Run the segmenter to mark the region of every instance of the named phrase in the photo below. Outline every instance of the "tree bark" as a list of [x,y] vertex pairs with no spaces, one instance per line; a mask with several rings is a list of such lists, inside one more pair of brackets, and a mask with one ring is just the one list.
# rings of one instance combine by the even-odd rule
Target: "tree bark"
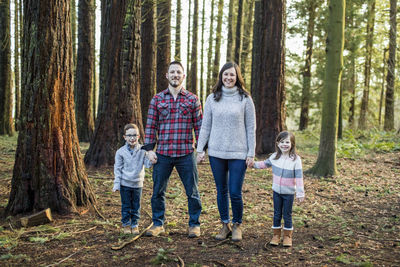
[[207,58],[207,75],[206,90],[206,94],[207,96],[211,93],[213,80],[212,81],[213,66],[212,62],[213,48],[213,38],[214,34],[213,29],[214,15],[214,11],[215,1],[211,0],[211,13],[210,18],[209,37],[208,41],[209,39]]
[[236,1],[234,0],[230,0],[229,3],[228,23],[228,30],[227,49],[227,55],[226,53],[227,62],[230,61],[232,61],[234,57],[232,51],[234,51],[234,46],[235,42],[233,41],[234,39],[234,7],[236,3]]
[[157,36],[156,15],[156,0],[142,0],[142,21],[141,28],[142,36],[141,43],[142,47],[141,56],[141,91],[140,95],[141,99],[142,117],[143,125],[146,125],[146,121],[148,110],[149,105],[152,98],[156,91],[156,75],[157,71],[156,69],[157,51],[156,34]]
[[238,9],[236,25],[235,42],[235,47],[234,52],[235,50],[234,57],[234,61],[238,64],[240,64],[240,60],[242,51],[242,41],[241,43],[242,37],[242,29],[243,25],[242,24],[243,4],[243,0],[238,0]]
[[397,23],[396,19],[397,15],[397,0],[390,0],[390,22],[389,45],[389,51],[387,79],[387,85],[385,102],[385,106],[384,131],[390,131],[394,129],[394,95],[395,75],[396,57],[397,41],[396,43],[397,29]]
[[182,18],[181,12],[182,8],[181,7],[181,0],[177,0],[177,4],[176,23],[176,29],[175,48],[175,60],[177,61],[181,61],[181,16]]
[[[188,17],[187,36],[187,58],[187,65],[186,69],[188,74],[190,71],[190,59],[191,61],[190,52],[190,46],[191,28],[191,9],[192,1],[190,0],[188,2],[189,7],[188,12]],[[190,88],[191,86],[190,75],[187,75],[186,80],[186,88]]]
[[275,137],[284,129],[285,113],[285,89],[284,85],[285,63],[285,43],[284,45],[286,27],[285,4],[285,0],[274,0],[272,1],[261,1],[258,7],[260,10],[256,11],[253,49],[256,49],[254,56],[259,56],[261,60],[257,60],[253,61],[253,71],[252,75],[254,78],[252,85],[252,91],[256,96],[256,115],[257,119],[256,142],[256,154],[267,154],[275,151]]
[[246,83],[246,88],[251,88],[248,85],[251,79],[247,79],[247,75],[249,66],[251,66],[251,64],[249,64],[249,55],[251,52],[251,41],[253,36],[252,35],[253,22],[254,4],[255,0],[248,0],[246,3],[246,10],[245,14],[244,31],[242,37],[242,46],[241,61],[240,65],[241,67],[242,75]]
[[382,74],[381,91],[379,101],[379,116],[378,114],[379,122],[379,127],[381,127],[382,123],[382,113],[383,101],[385,90],[385,81],[386,65],[386,61],[388,49],[384,49],[383,55]]
[[217,27],[216,31],[215,46],[214,64],[213,65],[212,79],[215,83],[217,81],[218,77],[220,60],[220,56],[221,36],[222,22],[224,1],[223,0],[219,0],[218,5]]
[[12,214],[42,210],[47,208],[60,213],[75,211],[77,206],[95,205],[95,197],[90,186],[80,152],[75,121],[73,91],[73,72],[70,9],[70,1],[43,1],[25,0],[24,5],[24,35],[22,55],[23,60],[22,81],[21,125],[19,134],[9,200],[5,213]]
[[171,57],[170,53],[171,41],[171,36],[170,32],[171,26],[171,0],[158,0],[157,3],[157,59],[157,91],[159,92],[166,89],[168,86],[168,81],[166,78],[166,74],[168,71],[168,66],[170,62]]
[[13,135],[14,130],[12,116],[12,108],[13,106],[11,84],[11,50],[10,27],[10,0],[5,0],[0,2],[0,135]]
[[197,61],[198,39],[198,13],[199,5],[198,0],[194,0],[193,24],[192,38],[191,57],[191,65],[189,74],[190,78],[190,88],[188,85],[187,89],[191,91],[192,93],[197,94],[198,87],[197,82]]
[[329,6],[329,19],[327,31],[326,52],[326,61],[323,97],[322,117],[319,150],[318,158],[316,164],[308,172],[318,176],[329,176],[337,174],[336,161],[337,133],[338,123],[339,89],[343,64],[344,33],[345,17],[345,0],[331,0]]
[[199,97],[202,104],[204,103],[203,98],[205,101],[204,88],[204,80],[203,76],[204,70],[204,45],[205,39],[204,41],[205,22],[205,0],[203,0],[202,5],[202,19],[201,38],[201,51],[200,60],[201,58],[200,67],[200,92]]
[[89,142],[93,136],[94,126],[94,121],[92,112],[92,100],[94,83],[93,83],[95,67],[95,44],[94,42],[95,28],[93,28],[94,22],[93,24],[95,13],[95,0],[79,0],[78,7],[78,47],[76,67],[75,98],[76,107],[75,107],[77,127],[78,137],[81,142]]
[[71,16],[71,23],[72,41],[73,57],[73,61],[74,68],[73,70],[75,75],[76,66],[77,62],[77,49],[76,51],[77,40],[76,36],[77,30],[76,31],[77,27],[76,4],[76,0],[71,0],[70,8]]
[[134,123],[138,125],[142,137],[143,135],[142,119],[140,101],[140,58],[141,44],[140,37],[141,11],[140,0],[122,1],[117,1],[107,0],[105,4],[104,31],[103,35],[108,37],[103,39],[104,43],[102,47],[106,49],[100,52],[109,55],[110,60],[106,65],[103,75],[105,75],[105,85],[103,85],[105,94],[103,109],[98,116],[93,140],[92,140],[88,151],[85,156],[85,163],[89,166],[97,167],[104,166],[112,166],[114,163],[115,152],[124,142],[122,135],[125,124],[130,123]]
[[15,88],[15,94],[14,123],[14,127],[18,132],[18,128],[20,113],[20,104],[21,100],[20,93],[20,66],[19,62],[20,54],[19,50],[20,48],[19,39],[20,41],[19,26],[19,5],[18,0],[15,0],[14,3],[14,58],[14,66]]

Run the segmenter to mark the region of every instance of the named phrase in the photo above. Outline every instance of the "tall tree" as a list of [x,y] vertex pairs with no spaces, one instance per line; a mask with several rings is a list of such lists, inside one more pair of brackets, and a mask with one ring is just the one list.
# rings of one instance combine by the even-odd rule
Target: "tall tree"
[[166,89],[168,86],[168,81],[165,76],[168,71],[168,66],[170,62],[171,57],[170,53],[171,41],[171,36],[170,32],[171,26],[171,0],[157,0],[157,56],[157,91],[159,92]]
[[385,91],[386,67],[386,62],[388,49],[384,49],[383,54],[382,73],[381,87],[381,91],[379,101],[379,113],[378,117],[379,125],[380,127],[382,124],[382,114],[383,100]]
[[71,16],[71,23],[72,41],[73,57],[74,71],[75,73],[77,61],[77,52],[76,48],[77,44],[77,40],[76,36],[77,30],[76,31],[77,27],[76,4],[76,0],[71,0],[70,8]]
[[198,87],[197,82],[197,61],[198,39],[198,13],[199,5],[198,0],[194,0],[193,22],[192,40],[191,55],[191,63],[189,75],[190,76],[189,80],[190,82],[187,88],[189,90],[195,94],[197,94]]
[[329,4],[329,20],[327,28],[326,55],[325,78],[324,82],[323,99],[322,116],[320,140],[319,151],[317,161],[313,167],[309,170],[310,173],[319,176],[327,176],[337,174],[336,163],[337,131],[338,119],[339,89],[343,64],[344,31],[345,19],[345,0],[331,0]]
[[[105,77],[102,81],[105,81],[104,90],[104,100],[102,109],[98,115],[96,122],[95,132],[88,151],[85,156],[85,164],[96,167],[113,165],[115,153],[119,146],[123,144],[122,134],[124,125],[128,123],[135,123],[142,129],[142,119],[140,101],[140,71],[141,47],[140,36],[141,14],[141,0],[120,1],[106,0],[105,6],[104,29],[102,41],[106,42],[102,46],[105,50],[100,52],[109,55],[110,61],[105,64],[106,67],[101,74]],[[141,134],[143,137],[143,129]]]
[[182,19],[181,10],[181,0],[177,0],[177,7],[176,20],[176,24],[175,29],[176,27],[175,46],[175,59],[176,61],[180,61],[181,59],[181,17]]
[[359,121],[358,127],[361,129],[365,129],[366,125],[367,116],[369,99],[369,94],[371,74],[371,69],[372,53],[374,32],[375,16],[375,10],[376,0],[368,0],[367,23],[366,45],[364,71],[364,87],[361,105]]
[[389,44],[389,52],[387,78],[387,84],[385,104],[385,109],[384,130],[389,131],[394,129],[394,94],[396,57],[397,42],[396,41],[397,23],[396,19],[397,15],[397,0],[390,0],[390,21]]
[[[257,119],[256,142],[256,153],[261,155],[275,151],[275,139],[279,132],[283,130],[285,126],[285,89],[284,85],[285,65],[285,33],[286,29],[285,4],[285,0],[272,0],[270,1],[261,1],[261,3],[256,3],[255,24],[253,46],[252,87],[252,92],[256,97],[256,111]],[[255,57],[261,58],[256,60]]]
[[[190,52],[190,46],[191,28],[191,7],[192,1],[190,0],[188,2],[189,7],[188,12],[188,17],[187,36],[187,54],[186,52],[187,60],[187,65],[186,70],[187,68],[187,73],[189,73],[190,67],[190,59],[191,61]],[[186,88],[189,88],[190,86],[190,76],[189,74],[186,78]]]
[[142,34],[141,43],[142,47],[141,56],[141,90],[140,94],[142,111],[143,125],[146,125],[146,121],[148,110],[149,105],[152,98],[156,91],[156,51],[157,53],[156,44],[156,33],[157,29],[156,22],[156,0],[142,0],[142,17],[141,32],[147,34]]
[[4,0],[0,2],[0,135],[13,135],[12,108],[12,102],[11,79],[11,66],[10,23],[10,0]]
[[15,118],[14,122],[14,126],[17,131],[18,129],[19,120],[20,114],[20,104],[21,100],[20,93],[20,66],[19,61],[20,53],[19,51],[20,47],[19,43],[20,38],[19,29],[19,7],[18,0],[15,0],[14,3],[14,60],[15,94],[15,99],[14,118]]
[[214,34],[213,29],[214,29],[213,25],[214,21],[214,11],[215,1],[213,0],[211,2],[211,10],[210,21],[208,45],[207,62],[207,74],[206,91],[206,95],[208,95],[211,93],[213,80],[212,81],[213,67],[213,63],[212,59],[213,51],[213,38]]
[[[229,0],[229,4],[228,23],[228,32],[227,47],[227,51],[226,55],[227,61],[232,61],[234,57],[232,51],[234,51],[234,43],[235,45],[234,38],[234,16],[235,12],[234,7],[236,4],[236,0]],[[211,16],[213,16],[213,13],[211,13]]]
[[248,80],[250,80],[251,79],[246,79],[246,75],[248,71],[249,65],[248,67],[249,56],[251,49],[252,32],[253,26],[254,0],[250,0],[246,1],[246,10],[244,18],[244,28],[242,36],[242,47],[241,60],[240,64],[243,77],[245,78],[246,86],[247,87]]
[[308,23],[307,30],[307,36],[306,53],[305,64],[304,69],[302,74],[303,78],[301,104],[300,119],[299,130],[304,130],[308,127],[309,113],[310,92],[311,84],[311,63],[313,51],[313,43],[315,24],[317,2],[313,0],[307,2]]
[[75,122],[73,92],[73,76],[72,45],[70,23],[70,0],[48,1],[25,0],[24,5],[24,34],[22,55],[23,60],[22,79],[21,123],[11,186],[11,191],[8,204],[6,208],[6,214],[15,214],[35,210],[39,210],[50,207],[54,211],[63,213],[76,210],[77,206],[91,205],[95,203],[95,197],[90,186],[80,152]]
[[94,80],[95,62],[95,30],[93,22],[95,18],[95,0],[79,0],[78,5],[78,46],[76,67],[75,96],[75,107],[77,127],[78,137],[80,141],[89,142],[93,135],[94,127],[94,120],[92,112],[92,99],[94,87],[93,78]]
[[215,43],[215,51],[213,68],[212,77],[213,81],[216,82],[218,78],[220,60],[220,56],[221,36],[222,23],[223,13],[223,8],[224,2],[223,0],[219,0],[218,5],[217,25]]
[[201,103],[203,103],[203,99],[205,99],[204,94],[204,81],[203,77],[204,69],[204,45],[205,39],[204,41],[205,22],[205,0],[203,0],[202,5],[202,17],[201,36],[201,53],[200,58],[201,62],[200,63],[200,92],[199,97],[201,101]]
[[240,60],[242,49],[242,22],[243,4],[243,0],[238,0],[238,9],[236,25],[235,42],[235,46],[234,61],[238,64],[240,64]]

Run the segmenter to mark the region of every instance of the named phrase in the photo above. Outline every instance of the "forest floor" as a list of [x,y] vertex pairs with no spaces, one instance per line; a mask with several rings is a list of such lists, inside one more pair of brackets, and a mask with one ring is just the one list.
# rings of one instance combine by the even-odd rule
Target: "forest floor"
[[[166,233],[158,237],[141,237],[120,250],[110,249],[133,237],[120,233],[120,195],[112,192],[113,176],[112,168],[89,170],[88,175],[98,200],[98,206],[106,221],[91,211],[65,216],[54,214],[54,221],[47,225],[25,228],[17,227],[18,217],[0,218],[0,266],[118,266],[122,265],[139,266],[183,266],[233,266],[372,266],[400,266],[400,151],[396,149],[390,152],[378,153],[372,151],[349,158],[339,156],[337,163],[339,174],[329,178],[316,178],[305,175],[306,200],[300,204],[295,204],[293,208],[294,231],[292,248],[269,246],[273,211],[270,170],[248,170],[243,189],[244,206],[243,229],[243,241],[235,243],[231,241],[219,242],[213,238],[220,227],[215,186],[208,162],[199,166],[199,186],[203,207],[201,218],[201,237],[192,239],[187,238],[187,202],[183,187],[175,170],[170,181],[167,194]],[[8,202],[17,137],[0,137],[0,212],[2,213]],[[141,231],[150,224],[152,183],[150,172],[147,170],[142,200]],[[305,171],[313,165],[317,157],[317,145],[314,141],[307,147],[299,148]],[[82,144],[82,153],[87,150],[89,144]],[[305,138],[297,144],[310,142],[311,138]]]

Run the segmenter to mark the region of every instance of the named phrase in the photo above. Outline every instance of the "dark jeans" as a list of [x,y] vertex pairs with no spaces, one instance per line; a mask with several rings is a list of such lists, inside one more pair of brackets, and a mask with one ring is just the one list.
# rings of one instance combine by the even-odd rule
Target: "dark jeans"
[[120,185],[121,204],[122,202],[121,209],[122,218],[121,221],[123,226],[131,226],[132,228],[138,226],[138,221],[140,217],[140,205],[142,192],[142,188],[132,188]]
[[175,167],[184,186],[188,200],[189,226],[199,226],[200,224],[199,219],[202,207],[200,197],[198,190],[198,175],[196,161],[193,153],[180,157],[171,157],[162,155],[157,153],[157,162],[153,167],[153,194],[151,200],[153,225],[160,226],[164,224],[165,216],[165,194],[170,176],[173,169]]
[[283,215],[284,223],[284,229],[289,230],[293,229],[292,220],[292,210],[294,199],[294,195],[292,194],[282,194],[276,193],[274,190],[273,195],[274,211],[273,224],[273,228],[279,228],[281,227],[281,223],[282,217]]
[[230,221],[229,210],[229,204],[228,191],[231,200],[232,212],[233,216],[232,223],[242,223],[243,210],[242,187],[247,167],[245,160],[231,159],[225,159],[209,156],[209,159],[217,190],[217,202],[220,215],[222,222],[227,223]]

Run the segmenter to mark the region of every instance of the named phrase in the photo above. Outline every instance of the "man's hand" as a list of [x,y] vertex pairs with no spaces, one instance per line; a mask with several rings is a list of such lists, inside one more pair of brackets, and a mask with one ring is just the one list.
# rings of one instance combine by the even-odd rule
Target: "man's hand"
[[249,167],[253,167],[254,163],[254,157],[247,157],[246,160],[246,165]]
[[155,152],[153,151],[148,151],[148,155],[147,155],[149,159],[152,164],[156,164],[157,162],[157,156]]
[[200,152],[196,154],[198,155],[197,156],[196,160],[197,164],[202,163],[200,162],[204,161],[205,157],[205,152]]

